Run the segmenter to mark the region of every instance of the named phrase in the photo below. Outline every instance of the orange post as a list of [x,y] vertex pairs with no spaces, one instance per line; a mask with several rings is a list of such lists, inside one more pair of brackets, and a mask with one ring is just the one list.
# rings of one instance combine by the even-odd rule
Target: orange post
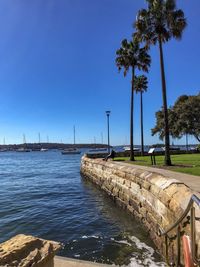
[[194,263],[192,259],[191,248],[190,244],[190,240],[189,236],[185,235],[182,237],[183,243],[183,249],[184,257],[185,267],[194,267]]

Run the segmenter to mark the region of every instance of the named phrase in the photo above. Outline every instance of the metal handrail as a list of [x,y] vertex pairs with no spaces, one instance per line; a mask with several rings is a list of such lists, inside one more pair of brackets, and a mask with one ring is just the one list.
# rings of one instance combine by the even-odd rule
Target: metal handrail
[[187,207],[184,212],[178,220],[165,231],[162,228],[161,230],[161,234],[162,236],[167,234],[168,233],[181,223],[184,218],[186,217],[191,208],[194,202],[195,203],[199,206],[200,209],[200,200],[196,195],[192,195],[189,202]]
[[195,213],[194,202],[200,209],[200,200],[197,196],[193,194],[191,197],[189,202],[185,210],[179,219],[165,231],[164,230],[160,228],[160,234],[161,236],[165,236],[166,256],[167,262],[168,264],[168,233],[177,227],[177,259],[176,266],[180,266],[180,247],[181,237],[180,239],[181,233],[180,234],[181,229],[180,226],[181,222],[185,219],[189,212],[190,212],[190,217],[191,237],[191,246],[192,258],[195,263],[199,263],[200,261],[198,258],[197,260],[196,249],[196,238],[195,219]]

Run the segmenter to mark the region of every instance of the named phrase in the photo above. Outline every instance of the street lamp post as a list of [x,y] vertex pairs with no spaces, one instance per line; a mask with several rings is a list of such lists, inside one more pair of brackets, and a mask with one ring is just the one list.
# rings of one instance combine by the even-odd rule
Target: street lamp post
[[107,124],[108,138],[108,152],[110,155],[110,136],[109,123],[109,118],[111,111],[106,111],[107,119]]

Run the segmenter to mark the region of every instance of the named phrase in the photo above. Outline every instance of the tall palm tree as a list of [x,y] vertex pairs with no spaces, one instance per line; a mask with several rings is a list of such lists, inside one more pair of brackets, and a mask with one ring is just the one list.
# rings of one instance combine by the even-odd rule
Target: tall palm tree
[[135,35],[139,40],[146,43],[146,48],[149,48],[150,45],[155,45],[158,43],[159,47],[160,59],[161,72],[162,88],[163,106],[165,126],[165,165],[171,165],[170,150],[169,130],[168,119],[168,111],[167,100],[166,85],[164,65],[163,50],[163,43],[168,42],[172,38],[181,39],[183,31],[187,25],[184,13],[181,9],[176,9],[176,0],[146,0],[148,5],[148,9],[143,9],[138,12],[137,18],[135,23],[135,27],[137,31]]
[[123,67],[124,71],[124,76],[126,76],[130,68],[132,71],[132,80],[131,93],[130,114],[130,160],[134,162],[134,156],[133,137],[133,122],[134,100],[134,84],[135,70],[137,69],[142,70],[147,72],[151,62],[151,59],[147,52],[145,48],[140,48],[139,42],[134,39],[128,43],[127,39],[124,39],[121,44],[121,48],[116,51],[116,64],[120,72]]
[[147,91],[148,85],[148,81],[146,76],[144,75],[140,75],[142,76],[135,76],[135,82],[134,80],[135,85],[135,89],[136,93],[140,93],[140,116],[141,132],[141,154],[143,157],[144,153],[144,143],[143,126],[143,93]]

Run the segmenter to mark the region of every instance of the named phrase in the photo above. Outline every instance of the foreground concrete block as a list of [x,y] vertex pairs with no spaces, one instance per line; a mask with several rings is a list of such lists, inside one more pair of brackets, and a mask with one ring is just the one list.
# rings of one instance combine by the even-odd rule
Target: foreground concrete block
[[[113,265],[108,265],[104,264],[96,263],[85,261],[80,260],[72,259],[56,256],[54,259],[54,267],[110,267]],[[49,267],[51,267],[50,265]]]
[[37,238],[36,237],[23,235],[22,234],[16,236],[5,242],[0,245],[0,266],[3,267],[41,267],[53,267],[53,259],[56,252],[62,247],[61,243],[46,240]]

